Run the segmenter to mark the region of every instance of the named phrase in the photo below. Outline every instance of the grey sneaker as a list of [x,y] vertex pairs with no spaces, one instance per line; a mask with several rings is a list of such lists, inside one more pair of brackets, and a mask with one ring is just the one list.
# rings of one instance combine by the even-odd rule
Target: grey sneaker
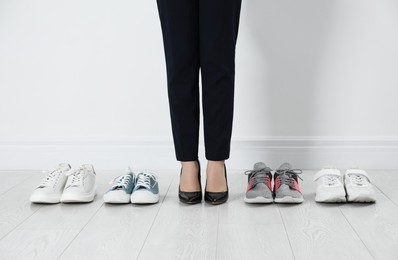
[[136,179],[136,183],[133,191],[131,195],[131,203],[138,204],[148,204],[157,203],[159,200],[159,193],[158,180],[156,175],[152,173],[148,172],[142,172],[137,175]]
[[248,170],[243,173],[248,176],[248,183],[244,200],[247,203],[272,203],[273,201],[272,188],[271,184],[272,178],[271,169],[262,162],[258,162],[253,165],[253,170]]
[[302,179],[297,175],[302,173],[302,170],[298,169],[293,169],[289,163],[284,163],[277,169],[274,175],[274,192],[275,202],[280,203],[299,203],[303,202],[303,196],[300,190],[298,183],[298,178]]
[[111,186],[108,190],[104,195],[103,198],[105,203],[116,203],[114,204],[130,203],[130,197],[133,191],[135,183],[135,175],[131,168],[129,167],[124,175],[119,176],[114,179],[110,182]]

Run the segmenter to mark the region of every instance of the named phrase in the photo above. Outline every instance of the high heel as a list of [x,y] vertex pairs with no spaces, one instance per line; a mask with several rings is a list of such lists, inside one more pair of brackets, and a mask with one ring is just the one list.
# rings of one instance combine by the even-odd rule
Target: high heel
[[[196,204],[201,202],[202,200],[202,193],[201,176],[201,172],[200,163],[198,159],[197,158],[198,167],[199,165],[198,179],[200,186],[200,191],[190,192],[181,191],[180,186],[179,187],[179,200],[184,203],[189,204]],[[181,166],[180,177],[181,177],[182,172],[182,168]]]
[[206,202],[211,204],[216,205],[224,203],[228,200],[229,195],[228,194],[228,190],[227,173],[225,163],[224,164],[224,171],[227,188],[227,191],[223,192],[208,192],[206,189],[207,185],[207,181],[206,180],[205,194],[205,198],[204,198]]

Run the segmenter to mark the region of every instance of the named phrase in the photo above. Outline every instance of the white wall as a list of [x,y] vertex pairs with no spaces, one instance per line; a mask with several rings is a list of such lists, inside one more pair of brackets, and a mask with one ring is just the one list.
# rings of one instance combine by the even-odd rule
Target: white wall
[[[0,169],[48,167],[59,161],[90,162],[101,168],[122,168],[131,163],[138,167],[173,168],[177,166],[172,145],[166,85],[164,55],[156,1],[108,1],[0,0]],[[341,167],[354,166],[373,168],[397,168],[394,158],[398,156],[398,121],[395,114],[398,110],[398,0],[336,0],[330,1],[308,0],[243,0],[237,54],[235,111],[232,148],[230,166],[237,168],[247,168],[257,160],[264,160],[274,167],[286,159],[301,167],[316,168],[327,164]],[[203,145],[200,152],[203,159]]]

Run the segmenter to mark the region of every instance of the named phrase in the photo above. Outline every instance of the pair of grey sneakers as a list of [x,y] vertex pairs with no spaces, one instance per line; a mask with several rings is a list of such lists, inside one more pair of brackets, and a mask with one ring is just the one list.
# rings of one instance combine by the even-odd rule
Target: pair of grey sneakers
[[117,177],[110,182],[111,186],[108,190],[103,197],[105,203],[122,204],[126,203],[141,204],[151,204],[159,202],[159,191],[158,178],[155,174],[150,172],[142,171],[136,174],[128,167],[124,175],[121,175]]
[[[298,183],[298,179],[302,179],[298,175],[303,172],[299,169],[293,169],[289,163],[283,163],[272,175],[272,169],[262,162],[258,162],[253,165],[253,170],[248,170],[244,172],[248,177],[248,182],[244,201],[248,203],[299,203],[303,202],[303,197]],[[272,184],[272,179],[273,181],[273,187]]]

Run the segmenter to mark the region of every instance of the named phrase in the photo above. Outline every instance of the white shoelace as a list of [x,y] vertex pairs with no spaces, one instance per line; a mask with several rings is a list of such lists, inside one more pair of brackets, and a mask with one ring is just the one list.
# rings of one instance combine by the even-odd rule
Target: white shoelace
[[61,169],[56,169],[54,170],[49,172],[47,171],[43,171],[43,173],[47,174],[45,178],[39,186],[40,187],[49,187],[54,186],[56,180],[59,173],[63,172],[62,171]]
[[136,185],[136,186],[140,186],[146,188],[146,189],[150,189],[150,179],[152,178],[155,182],[157,181],[157,177],[155,175],[146,173],[141,173],[137,175],[138,179]]
[[71,183],[70,181],[69,186],[81,186],[82,184],[82,176],[85,172],[85,169],[81,168],[78,169],[69,171],[66,175],[67,176],[72,176]]
[[329,186],[333,186],[338,184],[341,183],[341,179],[338,177],[334,175],[328,175],[324,177],[324,183]]
[[126,175],[119,176],[113,179],[109,184],[113,184],[111,189],[115,189],[116,187],[120,187],[126,189],[129,182],[131,181],[132,177],[132,176],[128,174]]
[[367,180],[365,176],[358,174],[350,174],[349,177],[352,183],[359,186],[363,186],[364,184]]

